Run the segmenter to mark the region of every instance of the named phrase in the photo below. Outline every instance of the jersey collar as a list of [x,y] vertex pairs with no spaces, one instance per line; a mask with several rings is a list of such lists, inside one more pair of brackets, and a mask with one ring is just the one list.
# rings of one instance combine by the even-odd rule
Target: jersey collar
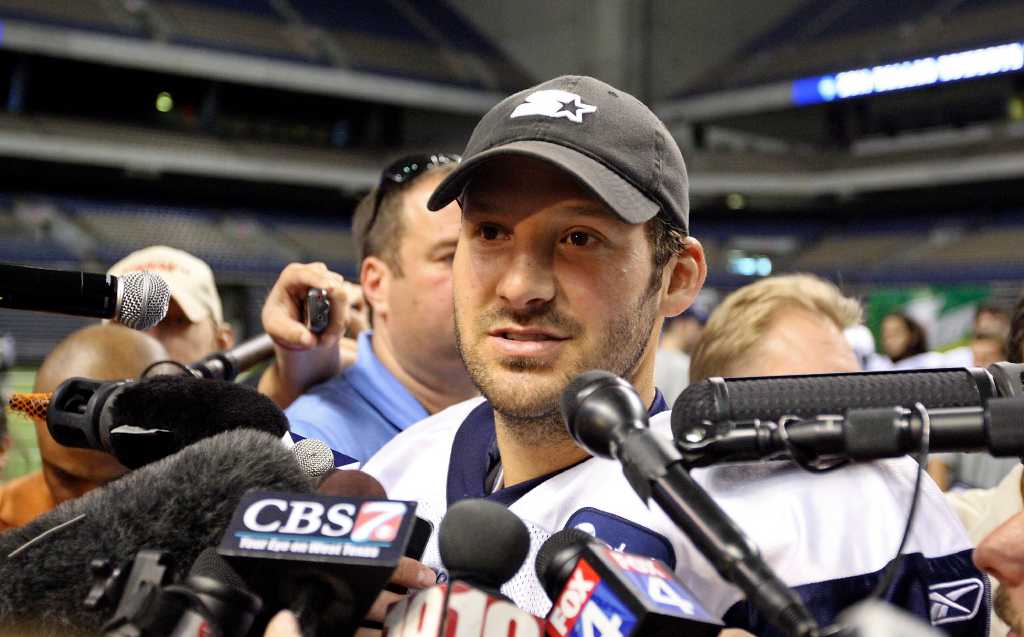
[[[470,412],[457,431],[452,445],[447,482],[447,506],[466,498],[484,498],[496,501],[506,506],[511,505],[535,487],[564,471],[574,467],[577,463],[542,476],[490,493],[486,491],[487,476],[500,461],[496,438],[493,409],[488,401],[484,401]],[[669,410],[668,405],[660,391],[656,389],[656,395],[648,411],[649,416]]]

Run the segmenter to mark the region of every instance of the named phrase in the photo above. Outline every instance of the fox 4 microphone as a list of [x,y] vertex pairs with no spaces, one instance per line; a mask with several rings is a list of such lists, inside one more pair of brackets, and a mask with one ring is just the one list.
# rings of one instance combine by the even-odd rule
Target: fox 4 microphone
[[383,637],[540,637],[543,633],[543,620],[518,608],[500,592],[500,586],[513,577],[523,564],[530,547],[529,533],[521,520],[500,504],[481,499],[467,499],[450,506],[440,526],[438,540],[442,561],[448,572],[448,581],[419,592],[392,605],[385,618]]
[[627,481],[645,503],[652,499],[708,560],[723,579],[737,586],[768,621],[788,635],[809,637],[821,633],[817,623],[799,597],[770,568],[747,536],[685,469],[681,453],[670,440],[661,438],[650,432],[647,410],[636,391],[627,381],[607,371],[593,370],[576,376],[563,393],[560,408],[570,436],[583,448],[595,456],[615,459],[621,463]]
[[113,320],[132,329],[149,330],[163,319],[169,307],[170,293],[166,282],[159,276],[150,272],[133,272],[120,276],[53,270],[4,264],[0,264],[0,308],[36,311]]
[[95,633],[108,617],[85,607],[84,602],[91,590],[90,564],[98,558],[116,566],[133,562],[140,550],[149,549],[166,553],[165,565],[174,573],[183,573],[205,548],[218,544],[241,496],[251,489],[269,489],[299,492],[311,489],[308,479],[299,469],[290,451],[274,436],[251,430],[239,430],[212,436],[55,508],[23,527],[0,534],[0,626],[47,626]]
[[535,564],[536,573],[554,605],[547,618],[547,634],[551,637],[588,637],[598,635],[669,637],[673,635],[691,635],[695,637],[711,637],[720,633],[723,625],[706,612],[694,595],[679,581],[668,566],[656,559],[615,551],[579,529],[565,529],[554,534],[540,547]]
[[[295,612],[305,637],[353,634],[400,562],[414,526],[415,502],[328,495],[258,491],[247,494],[240,502],[230,525],[224,534],[218,550],[249,584],[251,591],[259,596],[270,613],[288,607]],[[343,490],[335,479],[335,493]]]
[[287,420],[282,411],[268,398],[249,387],[229,382],[185,376],[158,376],[138,381],[130,380],[104,382],[75,377],[64,381],[51,396],[46,416],[49,433],[60,445],[99,450],[112,454],[126,467],[135,468],[171,454],[194,442],[227,430],[256,429],[281,438],[288,429]]

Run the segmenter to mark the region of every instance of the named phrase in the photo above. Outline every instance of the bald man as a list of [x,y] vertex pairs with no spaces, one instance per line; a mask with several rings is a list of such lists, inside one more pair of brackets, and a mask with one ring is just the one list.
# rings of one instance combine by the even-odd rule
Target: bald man
[[[66,500],[79,497],[88,491],[120,477],[128,470],[111,455],[96,451],[63,447],[50,436],[44,419],[33,416],[42,463],[41,470],[12,481],[0,487],[0,530],[22,526]],[[34,392],[52,392],[66,379],[77,376],[97,380],[117,380],[137,377],[149,364],[170,358],[163,346],[152,336],[114,324],[102,324],[84,328],[65,338],[47,357],[37,373]]]

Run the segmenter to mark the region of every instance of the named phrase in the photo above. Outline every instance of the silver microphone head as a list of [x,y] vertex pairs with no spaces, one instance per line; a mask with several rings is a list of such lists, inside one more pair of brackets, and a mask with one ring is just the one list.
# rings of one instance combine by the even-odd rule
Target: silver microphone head
[[155,326],[165,317],[169,307],[170,291],[166,282],[159,275],[146,271],[134,271],[118,277],[119,283],[119,302],[114,320],[123,325],[138,330],[147,330]]
[[296,443],[293,449],[293,454],[298,465],[305,474],[312,479],[319,479],[335,468],[334,456],[329,446],[319,439],[306,438]]

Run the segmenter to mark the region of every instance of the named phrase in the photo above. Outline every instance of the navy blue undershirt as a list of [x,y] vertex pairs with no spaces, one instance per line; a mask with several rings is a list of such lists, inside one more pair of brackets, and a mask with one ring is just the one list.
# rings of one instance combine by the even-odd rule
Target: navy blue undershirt
[[[447,482],[447,499],[448,507],[465,498],[485,498],[509,506],[540,484],[586,460],[582,460],[552,472],[491,493],[487,492],[487,477],[501,460],[497,444],[493,409],[489,402],[484,401],[466,417],[455,436],[451,452]],[[656,395],[648,411],[650,417],[669,409],[668,405],[660,391],[656,389]]]

